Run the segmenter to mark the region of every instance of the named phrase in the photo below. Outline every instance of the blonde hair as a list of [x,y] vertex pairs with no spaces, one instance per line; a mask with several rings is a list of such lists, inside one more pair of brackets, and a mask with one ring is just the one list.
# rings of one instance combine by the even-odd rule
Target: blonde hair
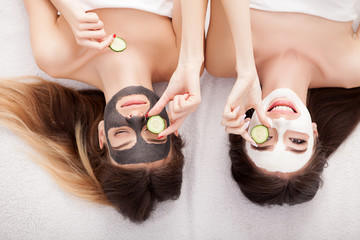
[[[102,117],[102,110],[106,103],[99,103],[92,101],[87,95],[90,93],[96,95],[94,91],[83,91],[88,94],[82,94],[74,90],[66,88],[56,83],[46,81],[38,77],[23,77],[6,80],[0,78],[0,123],[8,127],[17,135],[26,141],[39,155],[33,155],[32,157],[36,162],[47,170],[55,179],[58,184],[64,189],[82,198],[104,204],[109,204],[93,171],[91,165],[84,142],[84,133],[80,122],[74,114],[82,115],[87,113],[80,113],[75,110],[81,110],[81,106],[76,106],[79,98],[83,104],[98,105],[92,109],[99,110],[91,116],[93,119],[87,121],[93,125],[85,127],[94,130]],[[33,81],[30,83],[23,83],[24,79]]]
[[37,151],[38,155],[33,159],[52,174],[59,185],[64,189],[80,197],[94,202],[113,205],[124,216],[135,222],[141,222],[146,220],[154,209],[157,202],[178,198],[180,194],[182,181],[182,171],[184,163],[184,157],[182,153],[183,143],[180,136],[170,135],[172,157],[156,168],[134,168],[130,169],[116,166],[110,162],[106,146],[102,150],[99,146],[98,133],[98,124],[104,117],[105,99],[101,91],[93,90],[76,91],[53,82],[49,82],[37,77],[27,77],[33,82],[22,82],[26,78],[8,80],[0,79],[0,122],[11,129]]

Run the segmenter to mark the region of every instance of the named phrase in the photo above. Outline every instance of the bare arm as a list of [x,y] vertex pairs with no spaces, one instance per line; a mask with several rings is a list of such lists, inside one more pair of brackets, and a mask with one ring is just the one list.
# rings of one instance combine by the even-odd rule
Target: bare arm
[[71,28],[77,43],[82,46],[95,49],[100,50],[110,45],[112,41],[114,36],[107,36],[104,29],[104,24],[99,18],[96,13],[85,13],[80,4],[77,0],[51,0],[52,3],[58,11],[60,11],[70,26]]
[[266,126],[270,127],[270,123],[266,117],[262,102],[262,97],[259,79],[257,74],[253,52],[252,36],[250,18],[249,0],[221,0],[222,2],[226,17],[229,24],[235,50],[237,80],[228,98],[223,114],[222,125],[224,125],[227,133],[238,134],[250,143],[255,144],[254,140],[250,136],[247,131],[249,124],[249,119],[245,119],[245,114],[248,109],[253,108],[256,110],[260,120]]
[[168,135],[177,130],[190,112],[194,112],[201,101],[200,84],[200,76],[202,71],[204,59],[205,18],[207,5],[207,0],[180,0],[174,4],[180,3],[181,11],[181,37],[179,61],[176,69],[171,78],[167,88],[156,105],[148,113],[149,116],[158,114],[169,102],[169,115],[172,122],[169,127],[159,134],[159,137]]
[[181,44],[180,51],[179,64],[186,63],[190,61],[198,64],[199,70],[204,60],[204,46],[205,24],[205,17],[208,0],[181,0],[182,26]]

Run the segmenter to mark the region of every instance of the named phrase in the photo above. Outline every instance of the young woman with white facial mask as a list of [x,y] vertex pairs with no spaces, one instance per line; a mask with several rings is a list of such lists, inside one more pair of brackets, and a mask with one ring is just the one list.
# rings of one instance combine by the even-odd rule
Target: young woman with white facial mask
[[[228,98],[224,109],[222,123],[230,136],[230,156],[232,163],[232,175],[243,193],[252,201],[259,204],[296,204],[311,200],[315,195],[321,183],[321,174],[328,158],[346,138],[360,121],[360,47],[359,30],[354,31],[353,22],[358,16],[355,10],[357,1],[324,1],[320,2],[306,1],[293,1],[286,3],[278,1],[265,2],[260,0],[240,1],[221,1],[211,1],[211,13],[210,24],[206,42],[206,68],[213,75],[223,77],[236,77],[237,80]],[[258,144],[251,138],[250,133],[255,125],[264,124],[269,128],[269,137],[264,143]]]
[[[114,206],[119,212],[132,221],[139,223],[148,219],[157,202],[179,198],[180,193],[184,158],[182,151],[183,143],[176,131],[189,113],[195,110],[200,101],[200,90],[199,79],[202,72],[206,1],[173,0],[145,1],[47,0],[24,0],[30,23],[31,41],[34,58],[40,69],[53,77],[77,80],[88,84],[98,89],[78,91],[35,77],[27,77],[0,81],[0,121],[26,140],[42,156],[36,161],[52,174],[63,188],[82,198],[100,203]],[[159,133],[153,133],[147,127],[147,120],[152,115],[159,115],[163,120],[166,129]],[[160,98],[152,91],[152,82],[169,81],[168,87],[164,93],[164,97]],[[123,41],[120,49],[113,45],[120,39],[114,37],[120,37]],[[169,116],[164,106],[169,102]]]

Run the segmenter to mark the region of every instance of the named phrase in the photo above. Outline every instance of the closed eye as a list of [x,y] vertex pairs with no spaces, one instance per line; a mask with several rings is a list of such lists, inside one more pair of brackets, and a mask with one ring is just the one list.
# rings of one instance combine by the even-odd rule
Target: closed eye
[[116,131],[114,135],[116,136],[116,135],[124,133],[129,133],[129,131],[123,130],[118,130],[120,131]]

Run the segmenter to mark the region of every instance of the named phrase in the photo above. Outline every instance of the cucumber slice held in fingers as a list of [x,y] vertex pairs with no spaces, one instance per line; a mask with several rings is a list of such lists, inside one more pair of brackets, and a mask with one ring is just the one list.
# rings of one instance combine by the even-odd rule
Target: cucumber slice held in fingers
[[157,134],[162,132],[165,128],[165,121],[161,116],[157,115],[150,117],[147,122],[147,129],[151,132]]
[[123,39],[119,37],[115,37],[113,41],[110,45],[110,49],[116,52],[121,52],[125,50],[127,46],[127,45],[124,39]]
[[252,128],[251,133],[250,133],[252,138],[255,142],[259,144],[263,143],[268,139],[269,135],[269,131],[267,127],[263,125],[259,124],[261,125],[256,125],[256,126]]

